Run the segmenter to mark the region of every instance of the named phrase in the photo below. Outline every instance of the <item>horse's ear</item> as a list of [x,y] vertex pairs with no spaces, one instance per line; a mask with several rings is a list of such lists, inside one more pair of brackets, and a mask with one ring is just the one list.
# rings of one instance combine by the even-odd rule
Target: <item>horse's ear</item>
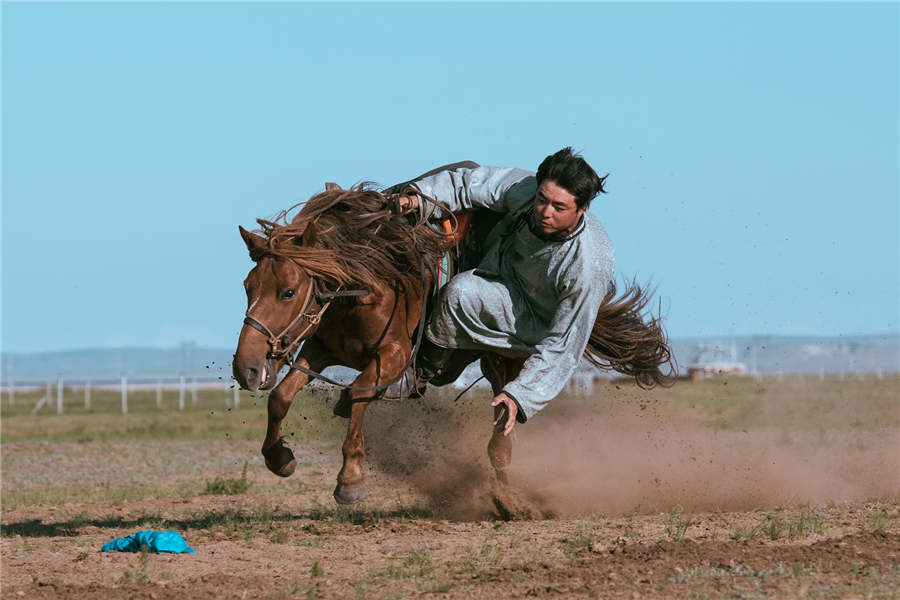
[[309,222],[306,227],[303,233],[299,239],[299,245],[303,246],[310,247],[314,245],[317,237],[317,228],[315,222]]
[[264,238],[245,229],[241,226],[239,226],[240,233],[249,251],[252,251],[257,248],[264,246],[266,242]]
[[331,191],[341,190],[342,188],[337,184],[333,182],[326,182],[325,185],[325,190],[330,192]]

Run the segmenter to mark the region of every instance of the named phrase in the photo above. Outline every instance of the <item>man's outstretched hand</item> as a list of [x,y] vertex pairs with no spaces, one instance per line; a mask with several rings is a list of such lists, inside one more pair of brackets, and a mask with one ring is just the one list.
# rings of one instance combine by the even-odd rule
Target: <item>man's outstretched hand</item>
[[396,202],[396,206],[399,208],[400,214],[405,215],[410,213],[417,209],[419,205],[419,198],[415,193],[409,192],[408,193],[402,194],[395,193],[388,196],[389,200]]
[[504,407],[497,419],[492,424],[496,426],[503,421],[504,416],[506,420],[503,432],[504,436],[508,436],[511,432],[516,424],[517,420],[518,407],[515,401],[503,391],[494,398],[491,405],[495,407],[502,404]]

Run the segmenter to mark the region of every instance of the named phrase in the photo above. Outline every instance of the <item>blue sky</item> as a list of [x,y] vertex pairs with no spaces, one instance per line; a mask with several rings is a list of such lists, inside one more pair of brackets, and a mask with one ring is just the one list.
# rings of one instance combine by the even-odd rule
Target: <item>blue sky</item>
[[9,352],[112,346],[171,346],[190,339],[204,346],[234,346],[246,305],[241,282],[251,264],[236,229],[309,197],[331,180],[346,186],[364,179],[391,185],[443,163],[464,159],[534,169],[545,155],[570,144],[600,171],[609,173],[609,193],[592,204],[617,246],[618,276],[656,283],[672,337],[755,334],[816,335],[899,332],[900,256],[898,201],[898,4],[873,4],[366,4],[19,4],[2,4],[2,347]]

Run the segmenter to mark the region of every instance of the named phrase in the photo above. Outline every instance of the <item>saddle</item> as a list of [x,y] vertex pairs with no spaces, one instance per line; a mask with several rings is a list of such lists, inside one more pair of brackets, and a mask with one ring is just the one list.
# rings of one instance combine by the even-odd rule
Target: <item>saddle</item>
[[[459,211],[432,224],[438,231],[452,237],[452,246],[444,255],[438,267],[432,297],[436,299],[442,287],[457,273],[475,268],[480,262],[485,252],[485,242],[489,233],[504,215],[485,209],[477,209],[469,211]],[[426,172],[409,181],[392,186],[384,192],[389,193],[399,193],[410,184],[422,179],[442,172],[476,168],[480,165],[473,161],[462,161],[441,166]]]
[[483,257],[486,250],[485,243],[489,233],[504,215],[484,208],[470,211],[460,211],[433,224],[438,231],[452,237],[452,246],[443,256],[437,271],[433,295],[436,297],[442,287],[456,274],[477,267]]

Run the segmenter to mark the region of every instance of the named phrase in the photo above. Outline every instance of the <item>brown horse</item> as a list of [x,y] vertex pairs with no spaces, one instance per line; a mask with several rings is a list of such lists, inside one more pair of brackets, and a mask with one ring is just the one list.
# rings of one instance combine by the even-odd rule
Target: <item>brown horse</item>
[[[431,290],[432,274],[422,265],[437,264],[450,241],[426,223],[412,225],[392,214],[385,196],[364,184],[345,191],[330,183],[326,191],[311,198],[290,222],[285,211],[272,220],[259,220],[260,235],[239,228],[255,266],[244,281],[249,305],[233,362],[234,377],[245,390],[271,389],[268,400],[268,426],[262,450],[268,469],[285,478],[297,467],[293,454],[284,444],[279,430],[296,393],[315,375],[330,365],[344,365],[361,371],[349,389],[344,389],[338,412],[350,417],[334,497],[341,504],[358,502],[365,497],[363,419],[369,402],[380,397],[385,387],[402,373],[412,357],[416,332],[421,333],[426,300]],[[641,316],[649,296],[634,283],[618,300],[611,289],[599,312],[585,356],[599,366],[632,375],[642,387],[669,383],[673,378],[659,369],[672,361],[660,321]],[[469,360],[481,359],[481,368],[496,394],[517,375],[525,359],[506,359],[494,354],[469,353]],[[499,481],[504,482],[511,459],[511,440],[502,433],[505,422],[497,406],[494,418],[499,419],[488,445],[489,458]],[[289,372],[278,382],[278,372],[288,364]],[[295,348],[305,340],[294,359]]]

